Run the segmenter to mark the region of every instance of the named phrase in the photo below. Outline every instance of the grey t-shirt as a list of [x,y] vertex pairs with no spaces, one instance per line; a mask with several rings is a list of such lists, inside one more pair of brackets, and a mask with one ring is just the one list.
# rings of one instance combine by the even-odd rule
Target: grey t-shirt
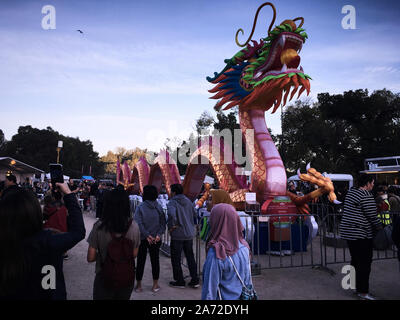
[[[96,274],[100,272],[103,264],[104,264],[107,254],[107,249],[108,245],[112,238],[109,232],[99,228],[101,222],[99,219],[94,225],[92,230],[89,235],[87,241],[90,247],[94,248],[97,252],[96,259],[96,266],[95,270]],[[132,223],[127,232],[125,236],[128,239],[132,240],[134,248],[138,248],[140,244],[140,233],[139,228],[136,222],[132,220]]]

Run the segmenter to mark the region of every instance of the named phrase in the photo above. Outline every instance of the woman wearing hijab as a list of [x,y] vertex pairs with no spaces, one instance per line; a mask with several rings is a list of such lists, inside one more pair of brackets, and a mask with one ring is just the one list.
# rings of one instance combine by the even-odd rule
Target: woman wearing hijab
[[[211,211],[214,206],[221,203],[229,204],[235,206],[228,192],[222,189],[211,189],[207,204],[208,208],[208,211]],[[243,211],[236,211],[240,218],[240,220],[245,230],[244,234],[245,236],[245,240],[250,244],[253,237],[255,228],[254,227],[251,217]]]
[[[249,288],[252,284],[251,280],[251,276],[249,252],[249,246],[243,237],[243,227],[237,214],[235,209],[232,205],[220,203],[214,206],[211,212],[210,219],[211,236],[207,246],[207,257],[203,267],[203,277],[202,300],[215,300],[219,299],[226,300],[238,300],[241,295],[243,286],[239,277],[243,280],[245,286]],[[239,275],[236,274],[235,267]]]

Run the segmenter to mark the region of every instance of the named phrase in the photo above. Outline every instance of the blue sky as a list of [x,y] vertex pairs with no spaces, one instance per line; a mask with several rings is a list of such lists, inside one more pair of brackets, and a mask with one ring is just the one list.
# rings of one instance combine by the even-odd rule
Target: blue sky
[[[210,100],[207,90],[212,87],[204,78],[223,68],[223,60],[232,57],[239,49],[233,40],[238,27],[245,31],[242,41],[249,35],[256,10],[262,1],[193,0],[105,1],[48,0],[44,1],[1,0],[0,6],[0,127],[9,140],[21,124],[41,128],[49,126],[65,135],[91,140],[100,155],[119,146],[129,149],[137,147],[155,149],[162,147],[167,137],[186,138],[193,129],[195,121],[204,110],[213,113],[214,100]],[[366,0],[348,1],[300,1],[273,1],[277,9],[276,25],[285,19],[301,16],[305,18],[304,27],[309,37],[301,52],[301,63],[306,73],[312,77],[311,96],[314,101],[320,92],[341,93],[346,90],[366,88],[371,91],[384,88],[400,93],[400,46],[397,35],[400,4],[394,1],[370,1]],[[41,23],[44,16],[41,12],[43,5],[53,5],[56,10],[56,30],[42,30]],[[342,7],[349,4],[356,8],[356,30],[342,29]],[[260,14],[254,39],[264,38],[272,15],[269,7],[265,7]],[[280,112],[273,115],[266,113],[266,124],[276,133],[280,133]],[[80,34],[77,29],[83,30],[84,34]]]

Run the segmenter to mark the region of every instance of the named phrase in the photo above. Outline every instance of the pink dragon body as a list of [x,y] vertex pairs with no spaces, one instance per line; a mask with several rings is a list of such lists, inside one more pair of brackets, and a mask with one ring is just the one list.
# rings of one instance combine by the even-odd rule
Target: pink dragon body
[[[238,106],[240,125],[244,137],[249,129],[254,131],[254,141],[246,141],[251,157],[252,172],[251,177],[251,184],[247,185],[245,177],[236,169],[240,168],[233,159],[228,163],[222,156],[227,149],[221,141],[212,138],[206,139],[190,158],[184,181],[181,181],[177,166],[166,151],[161,151],[151,168],[142,157],[134,167],[131,175],[125,168],[122,175],[119,163],[117,170],[117,181],[125,185],[133,184],[133,192],[141,192],[145,184],[153,184],[159,189],[163,182],[169,195],[172,183],[182,183],[186,195],[193,200],[200,194],[206,172],[211,167],[220,187],[228,192],[237,207],[243,207],[246,192],[256,192],[257,201],[263,204],[268,200],[278,196],[289,196],[301,213],[308,212],[306,203],[312,198],[319,196],[323,193],[329,193],[331,201],[335,198],[330,180],[323,177],[312,168],[310,174],[301,175],[302,179],[318,184],[321,188],[306,197],[299,197],[287,192],[286,186],[287,182],[286,171],[281,158],[269,133],[265,120],[265,112],[272,108],[272,113],[282,106],[298,92],[298,97],[305,91],[309,93],[310,89],[309,76],[305,74],[300,64],[299,54],[307,36],[302,27],[304,19],[299,17],[292,20],[286,20],[272,29],[276,15],[275,7],[269,1],[258,8],[250,37],[243,45],[238,42],[238,35],[242,28],[236,34],[236,43],[243,48],[231,58],[225,60],[226,65],[220,73],[215,73],[213,78],[207,77],[208,81],[215,85],[209,92],[216,94],[211,98],[219,100],[214,108],[218,110],[224,106],[224,110]],[[259,11],[266,5],[272,6],[274,15],[268,31],[268,36],[258,42],[253,40],[249,43],[254,31]],[[300,19],[300,25],[295,24]],[[215,154],[215,148],[220,151]]]

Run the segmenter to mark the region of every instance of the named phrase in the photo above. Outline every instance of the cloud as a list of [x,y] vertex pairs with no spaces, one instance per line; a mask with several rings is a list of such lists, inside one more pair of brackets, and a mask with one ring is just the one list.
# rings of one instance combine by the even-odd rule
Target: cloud
[[399,69],[396,68],[391,66],[377,66],[375,67],[368,67],[364,68],[364,70],[366,73],[377,74],[390,74],[399,72]]
[[[12,92],[17,91],[21,93],[28,92],[64,92],[66,87],[70,90],[85,91],[105,91],[118,93],[199,94],[207,94],[207,84],[205,77],[213,72],[216,64],[222,68],[220,55],[215,55],[216,48],[213,44],[176,42],[172,45],[165,43],[139,43],[135,45],[127,43],[112,44],[68,35],[53,35],[47,36],[45,32],[20,34],[8,31],[1,31],[0,36],[2,47],[0,54],[0,66],[3,71],[0,77],[0,84]],[[27,78],[31,81],[22,81]]]
[[[6,134],[17,131],[18,126],[25,123],[44,128],[49,125],[64,134],[92,140],[95,149],[103,153],[118,146],[160,148],[166,138],[180,137],[185,139],[192,130],[192,121],[206,109],[211,110],[213,102],[207,99],[210,86],[204,78],[224,68],[223,59],[232,57],[239,49],[234,44],[232,23],[238,23],[248,32],[251,26],[245,26],[243,14],[248,15],[250,25],[255,12],[243,12],[231,7],[224,12],[228,20],[220,23],[218,10],[212,13],[218,23],[205,27],[201,17],[197,22],[198,30],[190,26],[184,32],[158,21],[152,29],[150,20],[113,21],[105,24],[96,17],[81,27],[85,30],[83,35],[67,29],[70,25],[62,25],[61,15],[56,31],[45,31],[21,25],[12,25],[12,11],[5,20],[9,27],[0,29],[0,84],[2,117],[4,108],[18,110],[7,114],[11,127],[4,127]],[[380,89],[384,86],[391,90],[400,91],[398,42],[393,40],[393,32],[387,33],[388,25],[353,32],[310,32],[310,38],[300,55],[305,72],[314,79],[311,83],[311,95],[314,100],[319,92],[339,93],[356,88]],[[267,125],[276,133],[280,133],[280,113],[274,115],[266,114]],[[86,15],[82,13],[69,18],[78,21]],[[182,132],[173,132],[168,126],[182,128]],[[22,19],[26,11],[16,10]],[[176,121],[174,126],[169,124],[169,119]]]

